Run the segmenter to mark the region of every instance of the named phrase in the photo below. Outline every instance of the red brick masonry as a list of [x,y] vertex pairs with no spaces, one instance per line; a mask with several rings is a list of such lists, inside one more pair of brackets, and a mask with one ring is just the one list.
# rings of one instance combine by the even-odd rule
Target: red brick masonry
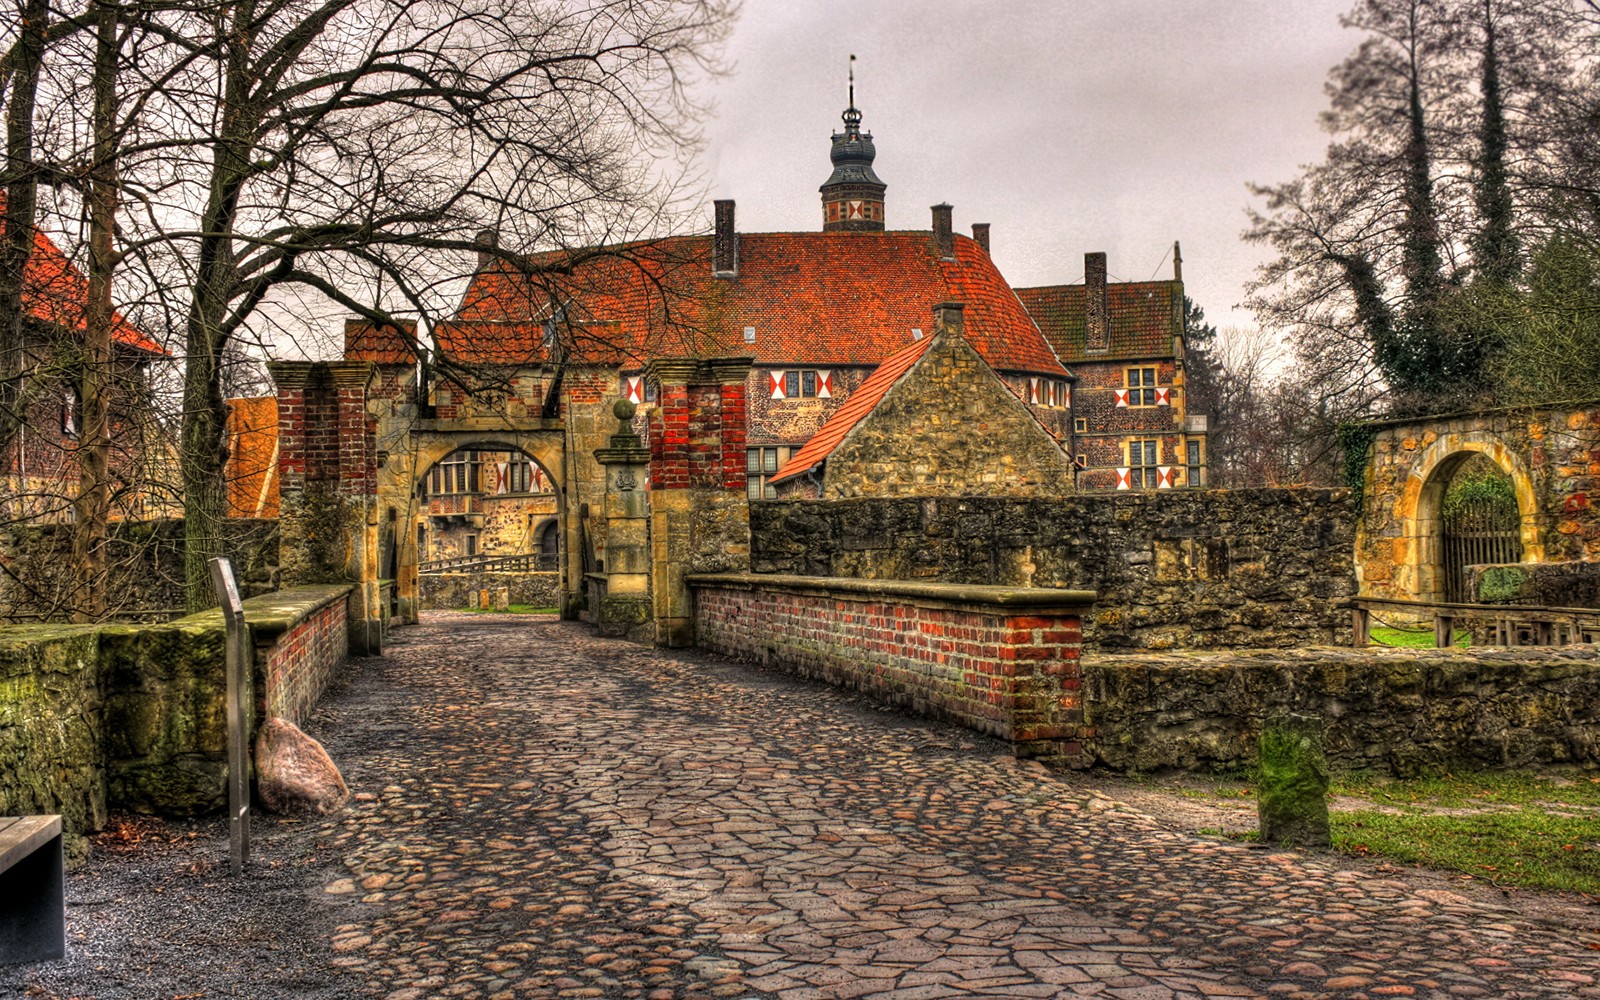
[[334,677],[348,653],[347,602],[350,585],[327,585],[289,588],[246,601],[243,605],[255,648],[255,692],[259,720],[277,715],[301,727]]
[[751,574],[712,574],[688,577],[694,593],[697,645],[724,655],[764,663],[790,673],[861,691],[880,701],[1007,740],[1018,757],[1051,757],[1079,767],[1090,763],[1082,743],[1093,735],[1084,727],[1080,686],[1081,612],[1096,596],[1087,591]]

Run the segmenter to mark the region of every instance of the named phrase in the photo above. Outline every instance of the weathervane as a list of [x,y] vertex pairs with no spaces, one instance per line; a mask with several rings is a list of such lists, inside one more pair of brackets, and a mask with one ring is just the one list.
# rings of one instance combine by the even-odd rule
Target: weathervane
[[860,111],[856,109],[854,102],[854,79],[853,72],[857,56],[853,53],[849,57],[849,105],[841,117],[845,124],[847,133],[853,135],[858,133],[860,122],[862,117]]

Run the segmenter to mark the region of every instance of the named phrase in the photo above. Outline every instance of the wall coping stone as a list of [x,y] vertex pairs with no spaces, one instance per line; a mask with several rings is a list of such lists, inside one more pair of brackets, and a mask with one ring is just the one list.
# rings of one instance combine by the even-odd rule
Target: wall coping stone
[[[258,646],[270,645],[293,627],[334,602],[345,599],[354,588],[354,584],[332,584],[328,585],[306,585],[291,587],[245,600],[242,605],[254,644]],[[224,624],[220,607],[187,616],[171,624],[198,625],[221,628]]]
[[906,599],[915,606],[927,605],[975,608],[991,613],[998,607],[1015,614],[1030,610],[1077,609],[1092,605],[1099,595],[1090,590],[972,585],[900,580],[797,576],[783,574],[719,573],[690,575],[685,579],[691,588],[723,587],[737,589],[765,589],[824,596],[848,595],[884,599]]

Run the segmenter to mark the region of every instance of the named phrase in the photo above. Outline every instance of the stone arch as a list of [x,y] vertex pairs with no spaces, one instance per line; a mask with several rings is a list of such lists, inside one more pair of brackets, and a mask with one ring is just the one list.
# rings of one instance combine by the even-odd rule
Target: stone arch
[[1442,536],[1443,530],[1441,513],[1446,489],[1458,469],[1473,456],[1483,455],[1509,476],[1515,490],[1521,522],[1523,562],[1543,562],[1538,498],[1532,480],[1520,456],[1498,436],[1487,430],[1441,435],[1423,450],[1412,470],[1403,496],[1404,536],[1409,557],[1410,594],[1419,600],[1432,601],[1444,599]]
[[[537,464],[551,483],[555,498],[555,520],[561,525],[564,541],[574,519],[568,515],[565,432],[558,430],[521,431],[498,429],[464,431],[411,430],[402,454],[389,456],[389,466],[380,473],[380,492],[387,493],[381,501],[408,513],[408,530],[396,533],[398,548],[396,587],[403,618],[415,622],[419,589],[420,538],[414,527],[418,486],[423,475],[450,454],[461,449],[519,452]],[[581,583],[581,573],[573,571],[567,548],[564,544],[559,568],[562,593],[573,593]]]

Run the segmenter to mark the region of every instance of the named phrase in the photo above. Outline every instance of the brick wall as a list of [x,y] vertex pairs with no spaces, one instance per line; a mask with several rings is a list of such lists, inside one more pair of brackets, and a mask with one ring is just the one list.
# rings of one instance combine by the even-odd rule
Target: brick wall
[[884,703],[970,728],[1011,742],[1017,755],[1050,757],[1081,764],[1084,738],[1078,659],[1082,640],[1079,611],[1093,596],[1079,592],[1014,590],[918,583],[724,574],[689,578],[695,593],[695,630],[698,645],[732,657],[758,661],[793,674],[860,691]]
[[256,647],[257,709],[260,720],[276,715],[302,726],[335,676],[349,649],[346,596],[348,587],[312,587],[282,591],[246,605],[246,613]]
[[1260,489],[1256,490],[1168,490],[1075,495],[1051,499],[1016,499],[984,496],[772,501],[750,504],[751,568],[756,572],[1018,586],[1090,588],[1101,596],[1084,623],[1090,648],[1144,648],[1290,646],[1347,641],[1349,620],[1338,604],[1355,593],[1353,565],[1355,514],[1348,490]]

